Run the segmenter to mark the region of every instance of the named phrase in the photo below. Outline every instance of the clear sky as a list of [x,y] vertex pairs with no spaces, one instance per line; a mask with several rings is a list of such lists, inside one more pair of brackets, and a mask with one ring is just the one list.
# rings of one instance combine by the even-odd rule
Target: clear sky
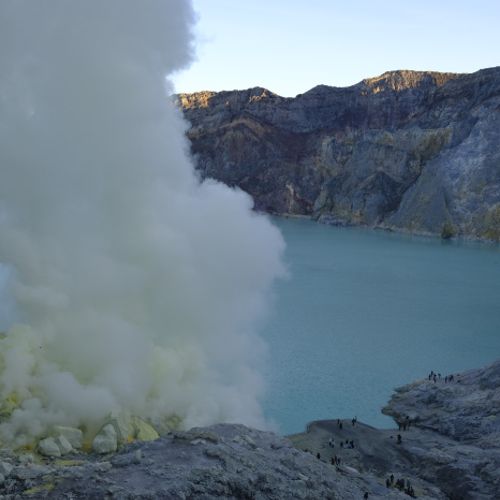
[[346,86],[388,70],[405,69],[465,72],[472,72],[482,68],[500,65],[500,0],[232,0],[193,0],[199,19],[196,30],[197,59],[189,69],[175,76],[176,92],[191,92],[201,90],[227,90],[263,86],[283,96],[294,96],[319,84]]

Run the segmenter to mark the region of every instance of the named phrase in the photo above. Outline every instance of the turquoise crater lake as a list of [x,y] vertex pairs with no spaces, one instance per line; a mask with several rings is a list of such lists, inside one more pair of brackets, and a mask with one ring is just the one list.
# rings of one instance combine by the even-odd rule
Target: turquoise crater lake
[[285,259],[291,277],[276,284],[273,310],[261,333],[270,348],[265,375],[268,389],[264,405],[265,416],[277,424],[280,432],[287,434],[302,431],[308,421],[317,419],[357,417],[368,424],[380,427],[391,427],[393,422],[379,411],[388,400],[393,388],[425,376],[431,370],[446,374],[484,365],[500,357],[500,246],[467,242],[446,242],[436,238],[419,237],[353,228],[337,228],[297,219],[272,218],[283,234],[287,245]]

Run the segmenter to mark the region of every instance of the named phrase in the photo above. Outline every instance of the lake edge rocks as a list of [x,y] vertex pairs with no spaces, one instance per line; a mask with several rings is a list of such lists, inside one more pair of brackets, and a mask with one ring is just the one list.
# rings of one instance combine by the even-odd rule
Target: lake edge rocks
[[[0,454],[1,494],[6,498],[24,497],[31,498],[61,498],[72,495],[79,498],[97,498],[107,496],[115,498],[162,496],[168,498],[362,498],[367,492],[370,498],[408,498],[408,492],[413,491],[418,498],[493,498],[500,484],[500,360],[487,367],[454,375],[451,383],[446,375],[424,378],[396,390],[384,412],[394,417],[399,429],[379,430],[361,423],[358,419],[331,420],[309,423],[306,432],[286,438],[236,424],[220,424],[204,428],[171,432],[153,441],[125,444],[117,451],[104,454],[73,452],[62,458],[45,458],[35,455],[19,456],[3,448]],[[332,464],[333,454],[341,459]]]

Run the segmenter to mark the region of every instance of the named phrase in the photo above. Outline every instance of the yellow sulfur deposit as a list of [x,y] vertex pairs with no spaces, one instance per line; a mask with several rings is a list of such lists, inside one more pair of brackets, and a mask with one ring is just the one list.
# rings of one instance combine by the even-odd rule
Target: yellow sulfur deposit
[[16,393],[12,392],[4,399],[0,401],[0,419],[4,418],[8,418],[16,408],[18,408],[21,401]]
[[133,417],[133,424],[135,431],[135,439],[142,441],[151,441],[159,438],[158,432],[149,424],[143,420],[137,417]]

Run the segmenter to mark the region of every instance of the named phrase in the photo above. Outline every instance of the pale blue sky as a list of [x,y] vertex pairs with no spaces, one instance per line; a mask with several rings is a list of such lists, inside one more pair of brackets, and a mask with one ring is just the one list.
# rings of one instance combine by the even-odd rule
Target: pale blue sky
[[283,96],[293,96],[320,84],[343,86],[354,84],[364,78],[378,75],[387,70],[408,69],[460,72],[472,72],[482,68],[500,65],[500,0],[381,0],[377,1],[359,0],[342,1],[338,0],[194,0],[194,5],[200,19],[196,28],[197,44],[197,61],[188,69],[174,78],[177,92],[190,92],[200,90],[227,90],[263,86]]

